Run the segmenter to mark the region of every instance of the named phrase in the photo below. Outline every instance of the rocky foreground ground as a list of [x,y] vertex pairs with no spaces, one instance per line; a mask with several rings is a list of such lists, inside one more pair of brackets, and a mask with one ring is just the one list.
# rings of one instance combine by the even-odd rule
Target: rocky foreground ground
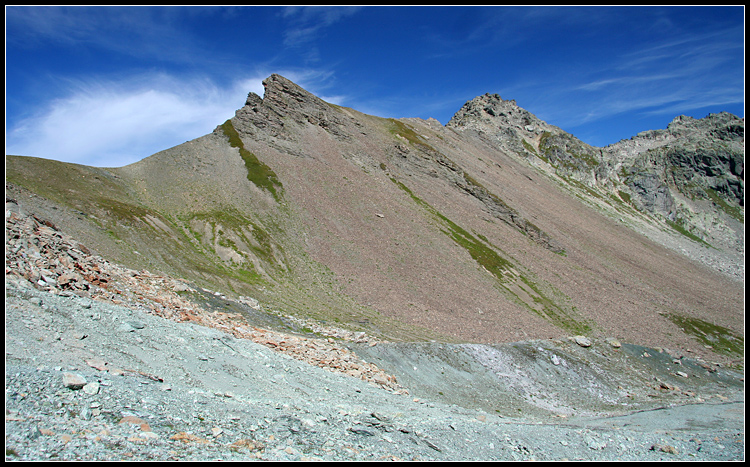
[[364,335],[278,316],[248,296],[234,300],[170,277],[120,267],[94,255],[46,220],[25,214],[15,203],[6,201],[6,460],[645,460],[744,460],[744,375],[717,364],[627,343],[579,339],[519,343],[505,346],[389,343]]

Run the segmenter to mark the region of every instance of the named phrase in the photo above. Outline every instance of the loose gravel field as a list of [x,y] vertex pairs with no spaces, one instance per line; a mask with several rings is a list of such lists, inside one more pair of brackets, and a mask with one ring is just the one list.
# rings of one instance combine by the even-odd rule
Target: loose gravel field
[[[570,341],[517,343],[510,347],[477,345],[358,343],[345,339],[322,338],[334,353],[347,349],[394,377],[403,391],[303,361],[264,345],[209,326],[166,319],[142,307],[129,308],[103,300],[39,291],[24,280],[6,279],[6,460],[480,460],[744,460],[744,395],[741,375],[723,368],[704,368],[687,358],[674,358],[654,349],[595,341],[589,348]],[[614,373],[631,361],[635,377]],[[558,376],[557,395],[548,386]]]

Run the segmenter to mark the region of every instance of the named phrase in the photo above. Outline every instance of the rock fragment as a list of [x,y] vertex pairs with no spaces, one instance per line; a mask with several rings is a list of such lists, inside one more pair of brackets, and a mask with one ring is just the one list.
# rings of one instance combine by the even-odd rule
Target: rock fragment
[[63,385],[67,388],[77,390],[82,389],[87,383],[86,379],[82,376],[78,374],[65,372],[63,375]]
[[674,447],[670,445],[664,444],[658,444],[658,443],[651,446],[650,450],[654,451],[658,451],[670,454],[678,454],[678,450]]
[[578,335],[580,336],[575,336],[573,337],[573,341],[578,345],[582,347],[588,347],[592,345],[591,341],[586,337],[584,336]]

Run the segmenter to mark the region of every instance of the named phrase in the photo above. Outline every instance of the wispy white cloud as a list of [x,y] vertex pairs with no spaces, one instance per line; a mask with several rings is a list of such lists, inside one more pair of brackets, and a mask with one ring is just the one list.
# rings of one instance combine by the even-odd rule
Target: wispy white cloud
[[246,80],[235,82],[223,89],[204,79],[182,80],[163,75],[142,76],[123,82],[78,82],[67,96],[51,102],[34,115],[23,120],[6,132],[6,153],[26,155],[97,166],[119,166],[134,162],[154,153],[212,131],[216,126],[232,116],[235,109],[240,108],[249,89],[262,92],[260,80]]
[[[119,81],[96,79],[70,81],[63,97],[42,105],[38,112],[12,125],[6,132],[6,153],[46,158],[101,167],[115,167],[129,164],[160,151],[211,132],[215,127],[234,115],[235,111],[243,105],[249,91],[263,96],[262,80],[269,76],[271,71],[257,70],[244,78],[221,85],[205,77],[177,77],[164,74],[139,75]],[[325,90],[332,72],[309,69],[273,70],[312,91]],[[345,103],[348,97],[334,94],[323,99],[336,104]]]
[[570,128],[627,113],[634,113],[644,116],[663,115],[672,116],[710,107],[742,104],[744,100],[742,63],[738,61],[743,45],[729,38],[737,36],[737,31],[722,31],[690,36],[680,36],[638,48],[614,57],[609,63],[600,64],[599,68],[578,69],[575,74],[558,76],[556,83],[535,83],[540,88],[546,89],[544,102],[540,104],[549,118],[557,121],[559,126]]
[[331,26],[347,17],[356,13],[363,7],[353,6],[332,6],[328,7],[318,6],[306,6],[298,7],[288,7],[283,10],[282,17],[287,20],[288,26],[284,33],[284,44],[287,46],[300,46],[304,45],[309,46],[309,43],[314,41],[323,29]]
[[607,87],[622,86],[641,86],[645,84],[674,79],[682,77],[677,73],[655,73],[657,74],[642,76],[636,76],[632,75],[628,76],[623,76],[608,78],[582,84],[575,87],[574,90],[593,91],[597,91]]

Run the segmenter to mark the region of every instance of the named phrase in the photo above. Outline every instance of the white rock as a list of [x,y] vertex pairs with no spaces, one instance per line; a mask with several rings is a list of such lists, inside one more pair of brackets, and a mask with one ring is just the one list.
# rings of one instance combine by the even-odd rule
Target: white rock
[[573,339],[576,344],[583,347],[588,347],[592,345],[590,340],[584,336],[575,336]]

